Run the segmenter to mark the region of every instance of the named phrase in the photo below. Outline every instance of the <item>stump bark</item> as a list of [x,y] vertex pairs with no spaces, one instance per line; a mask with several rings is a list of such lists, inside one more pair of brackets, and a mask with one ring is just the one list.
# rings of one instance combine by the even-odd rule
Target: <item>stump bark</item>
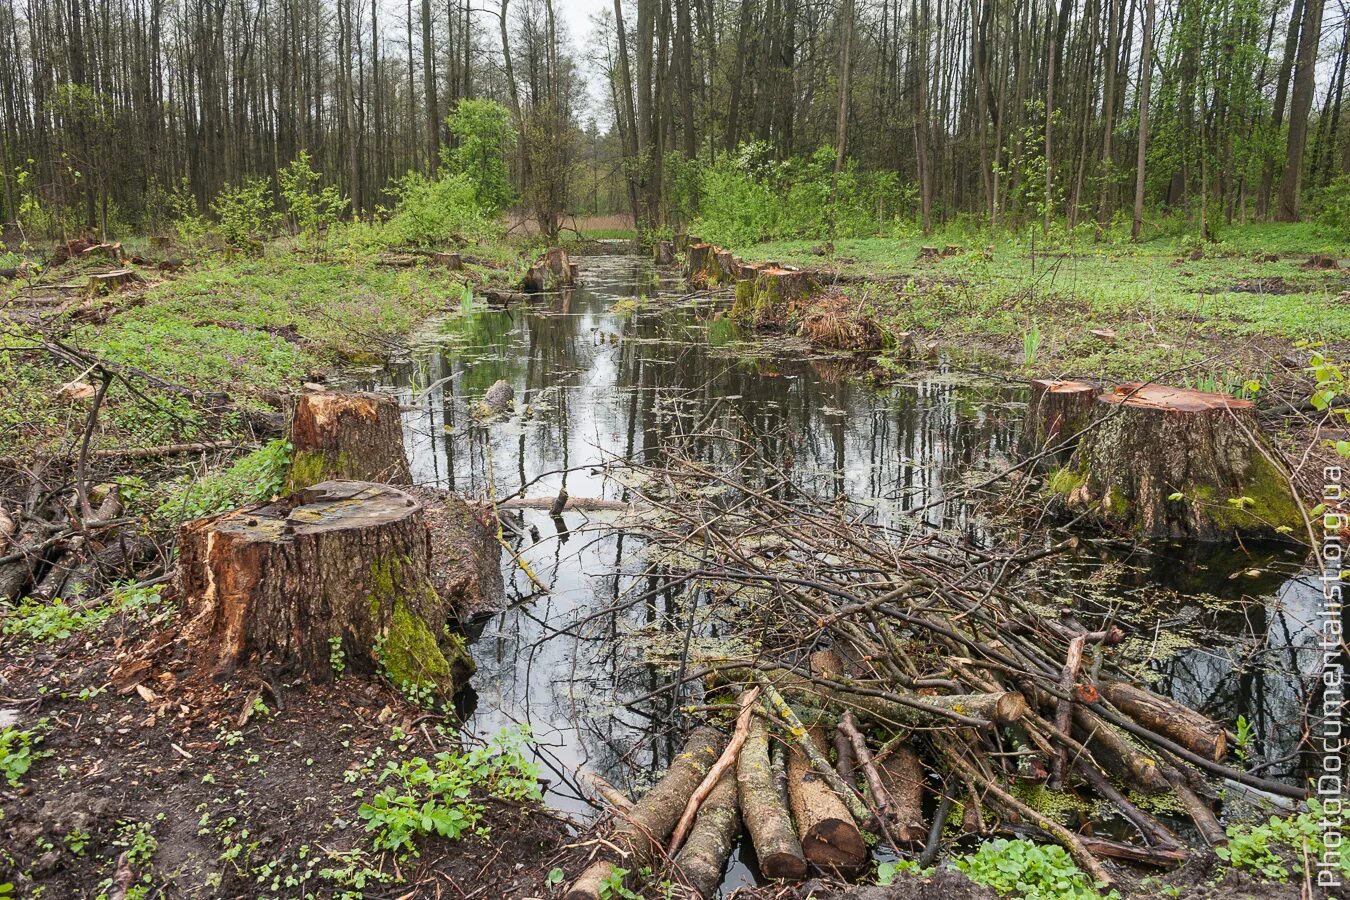
[[656,242],[654,249],[654,260],[656,265],[665,267],[674,265],[676,260],[676,251],[674,242],[669,240],[661,240]]
[[1265,537],[1303,532],[1303,517],[1285,473],[1271,461],[1269,449],[1261,435],[1252,403],[1224,394],[1129,382],[1098,398],[1098,410],[1109,417],[1081,440],[1068,465],[1050,477],[1051,490],[1064,496],[1069,509],[1088,509],[1102,524],[1131,531],[1143,537],[1181,537],[1201,541],[1226,540],[1234,536]]
[[[1026,448],[1030,453],[1041,453],[1070,439],[1092,421],[1093,413],[1098,409],[1096,399],[1100,392],[1096,386],[1081,381],[1042,379],[1031,382],[1024,433]],[[1073,448],[1070,444],[1047,459],[1061,463],[1070,457]]]
[[366,393],[315,392],[302,395],[297,404],[291,425],[292,460],[288,481],[290,489],[294,490],[330,480],[356,480],[398,485],[411,485],[412,479],[404,450],[401,419],[397,402],[392,396]]
[[179,529],[179,582],[188,620],[182,632],[197,666],[213,675],[261,664],[315,681],[330,680],[339,649],[346,668],[359,673],[384,672],[397,684],[428,686],[449,698],[473,669],[461,639],[442,636],[453,611],[432,586],[429,537],[422,505],[395,487],[358,481],[329,481],[303,489],[282,500],[187,522]]
[[554,290],[574,286],[577,281],[579,267],[570,262],[566,251],[558,247],[551,247],[546,250],[544,256],[531,265],[522,281],[522,290],[533,293]]

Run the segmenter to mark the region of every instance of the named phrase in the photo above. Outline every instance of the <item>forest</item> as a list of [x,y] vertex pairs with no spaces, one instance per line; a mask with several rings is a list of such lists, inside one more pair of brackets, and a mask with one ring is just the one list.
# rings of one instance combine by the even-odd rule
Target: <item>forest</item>
[[1347,895],[1344,560],[1350,522],[1350,126],[1343,127],[1350,7],[1306,0],[1,0],[0,27],[0,899],[470,900],[1153,900],[1333,900]]

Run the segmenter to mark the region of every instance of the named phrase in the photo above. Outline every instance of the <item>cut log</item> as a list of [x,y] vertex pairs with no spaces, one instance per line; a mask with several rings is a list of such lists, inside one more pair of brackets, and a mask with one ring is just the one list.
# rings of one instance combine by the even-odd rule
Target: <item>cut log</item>
[[895,840],[901,844],[922,845],[927,837],[927,829],[924,823],[923,808],[924,774],[920,759],[907,742],[900,742],[886,758],[877,763],[878,774],[892,802],[890,831]]
[[706,900],[716,896],[728,860],[741,830],[741,819],[738,807],[736,778],[728,771],[717,783],[700,808],[687,841],[674,860],[675,869],[681,881]]
[[[1100,392],[1096,386],[1080,381],[1042,379],[1031,381],[1024,435],[1027,450],[1031,453],[1040,453],[1067,441],[1088,424],[1097,408],[1096,399]],[[1051,459],[1052,462],[1062,462],[1068,459],[1073,449],[1072,445],[1060,449]]]
[[1075,705],[1073,713],[1073,737],[1085,745],[1106,771],[1120,773],[1145,794],[1154,795],[1164,794],[1169,790],[1169,786],[1156,759],[1139,749],[1113,727],[1091,711],[1081,706]]
[[1169,738],[1189,750],[1216,762],[1222,759],[1226,751],[1226,732],[1222,725],[1174,701],[1124,681],[1103,679],[1097,682],[1097,687],[1103,698],[1143,727]]
[[738,759],[736,773],[739,801],[758,859],[761,872],[769,878],[801,879],[806,874],[806,863],[798,837],[774,779],[769,757],[768,728],[757,715],[752,720],[747,738]]
[[392,396],[367,393],[315,392],[303,394],[298,400],[290,428],[293,456],[288,481],[291,491],[330,480],[370,481],[398,485],[411,484],[412,479],[404,451],[402,426],[397,401]]
[[616,864],[631,872],[637,871],[657,858],[671,834],[684,808],[685,802],[701,782],[722,751],[726,739],[715,730],[704,727],[691,732],[682,751],[672,763],[665,775],[633,808],[611,834],[603,857],[592,863],[573,883],[565,896],[567,900],[597,900],[610,894],[607,884]]
[[1063,494],[1069,509],[1085,508],[1105,526],[1128,530],[1145,537],[1182,537],[1200,541],[1227,540],[1234,536],[1271,537],[1281,533],[1297,536],[1304,531],[1303,516],[1285,473],[1271,461],[1273,453],[1261,437],[1252,403],[1223,394],[1129,382],[1098,398],[1107,419],[1081,439],[1068,466],[1053,475],[1051,489]]
[[653,248],[654,260],[656,265],[664,267],[673,266],[676,261],[676,252],[674,242],[669,240],[658,240]]
[[1176,795],[1203,839],[1210,847],[1219,847],[1228,845],[1227,833],[1209,806],[1192,788],[1185,775],[1172,767],[1165,767],[1164,772]]
[[429,687],[449,698],[473,669],[462,640],[442,636],[452,610],[432,586],[428,532],[421,503],[392,486],[352,481],[329,481],[304,489],[283,500],[188,522],[179,529],[179,586],[185,601],[186,622],[182,634],[198,667],[211,674],[228,673],[242,666],[263,665],[319,682],[332,679],[334,646],[339,647],[350,670],[361,673],[384,672],[394,683]]
[[[893,692],[888,696],[876,696],[879,692],[853,686],[845,680],[824,684],[787,669],[769,668],[762,671],[779,691],[813,703],[851,709],[859,716],[886,725],[930,726],[945,720],[971,725],[1007,724],[1021,719],[1028,707],[1025,696],[1015,691],[1002,691],[980,694],[936,695]],[[754,682],[756,671],[738,666],[717,671],[713,676],[714,684]]]
[[[868,853],[861,831],[844,802],[815,768],[805,752],[794,746],[788,758],[787,771],[790,804],[804,856],[812,864],[824,870],[848,874],[858,873],[866,864]],[[819,749],[825,746],[823,729],[816,728],[807,736]]]

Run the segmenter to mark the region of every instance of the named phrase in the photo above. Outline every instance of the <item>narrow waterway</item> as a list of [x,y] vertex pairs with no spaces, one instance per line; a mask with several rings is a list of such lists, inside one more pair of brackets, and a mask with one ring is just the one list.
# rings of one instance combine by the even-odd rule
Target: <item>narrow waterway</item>
[[[625,499],[620,483],[603,475],[605,465],[654,453],[669,435],[720,425],[733,428],[815,494],[868,504],[881,523],[920,507],[932,526],[984,536],[968,508],[943,501],[943,486],[996,471],[1016,455],[1025,392],[1017,385],[927,366],[880,385],[858,377],[845,359],[813,352],[795,339],[744,334],[723,313],[727,298],[686,298],[682,280],[630,255],[582,257],[583,287],[509,309],[469,308],[426,329],[405,360],[358,376],[366,386],[396,392],[405,406],[405,436],[416,480],[476,496],[512,494],[525,484],[529,496],[551,497],[564,485],[572,497]],[[547,593],[505,555],[506,609],[482,624],[472,647],[478,666],[470,728],[485,736],[515,722],[530,726],[551,783],[549,802],[580,817],[594,814],[574,782],[582,766],[637,794],[665,767],[675,746],[671,726],[680,710],[665,696],[635,704],[670,676],[647,662],[683,633],[683,602],[673,589],[615,612],[616,601],[655,588],[641,538],[593,526],[614,513],[524,511],[513,523],[521,556]],[[1230,724],[1244,714],[1275,774],[1292,774],[1304,695],[1290,673],[1311,665],[1317,588],[1299,576],[1300,555],[1285,551],[1196,555],[1182,547],[1110,554],[1095,550],[1065,563],[1045,589],[1070,601],[1083,619],[1120,618],[1135,626],[1130,646],[1156,672],[1156,687]],[[498,378],[513,384],[519,416],[485,425],[473,421],[471,407]],[[727,887],[753,879],[753,862],[734,865]]]

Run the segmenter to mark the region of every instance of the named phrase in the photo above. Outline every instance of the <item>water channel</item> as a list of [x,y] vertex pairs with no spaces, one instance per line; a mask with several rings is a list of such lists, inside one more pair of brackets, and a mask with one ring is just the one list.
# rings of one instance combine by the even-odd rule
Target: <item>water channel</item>
[[[1021,385],[928,365],[878,383],[855,376],[847,362],[788,338],[744,334],[724,314],[727,297],[688,297],[681,279],[631,255],[581,257],[582,288],[506,309],[471,308],[427,327],[405,358],[359,376],[367,387],[395,392],[405,406],[405,436],[416,480],[476,496],[511,494],[524,484],[530,496],[552,497],[564,485],[572,497],[622,498],[623,487],[601,471],[615,460],[641,458],[690,422],[739,428],[817,495],[865,503],[881,523],[922,507],[932,526],[979,534],[982,525],[959,503],[942,503],[944,485],[994,472],[1015,458],[1025,395]],[[596,811],[575,784],[575,770],[584,766],[636,795],[664,769],[674,749],[674,705],[665,699],[631,704],[660,686],[665,674],[645,661],[664,636],[681,633],[681,599],[668,593],[618,612],[595,615],[648,586],[642,539],[595,526],[612,513],[566,511],[558,523],[544,511],[524,511],[516,523],[522,558],[548,590],[545,594],[505,556],[506,607],[475,628],[476,705],[468,726],[484,737],[514,723],[529,725],[550,782],[549,802],[583,819]],[[1315,658],[1311,628],[1319,591],[1301,569],[1302,555],[1285,549],[1197,554],[1184,547],[1103,552],[1097,548],[1065,561],[1047,585],[1085,618],[1121,617],[1133,626],[1130,647],[1156,675],[1155,687],[1230,723],[1245,715],[1274,774],[1294,775],[1304,694],[1290,672],[1306,671]],[[514,385],[519,416],[484,427],[472,420],[471,407],[499,377]],[[725,887],[753,880],[753,864],[735,864]]]

